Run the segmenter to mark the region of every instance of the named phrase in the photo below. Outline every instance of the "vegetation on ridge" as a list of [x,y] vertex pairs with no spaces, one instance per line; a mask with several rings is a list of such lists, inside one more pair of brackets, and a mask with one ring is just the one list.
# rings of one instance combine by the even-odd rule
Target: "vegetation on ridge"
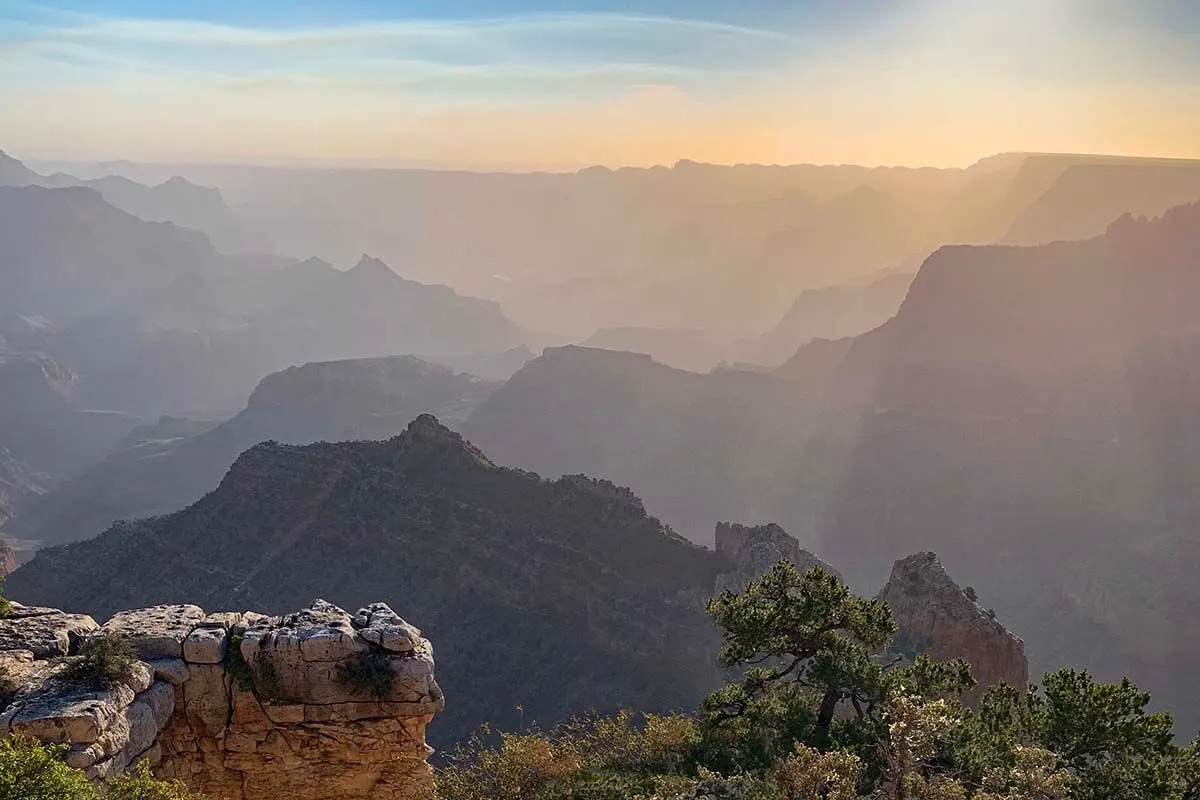
[[106,633],[84,640],[81,644],[78,652],[56,676],[60,680],[101,689],[107,689],[127,679],[136,657],[132,648],[125,639],[115,633]]
[[1098,684],[1084,671],[1066,670],[1046,675],[1042,684],[1023,692],[1002,682],[988,689],[978,710],[967,709],[958,698],[974,682],[962,661],[934,662],[924,657],[902,663],[880,655],[896,628],[886,604],[854,596],[839,579],[816,567],[803,575],[783,561],[739,594],[727,592],[709,602],[708,611],[724,630],[721,664],[741,670],[739,679],[714,692],[695,715],[620,715],[579,719],[547,731],[493,734],[486,729],[457,753],[438,778],[443,800],[853,800],[1196,800],[1200,795],[1200,747],[1173,744],[1171,715],[1146,711],[1151,697],[1129,682]]

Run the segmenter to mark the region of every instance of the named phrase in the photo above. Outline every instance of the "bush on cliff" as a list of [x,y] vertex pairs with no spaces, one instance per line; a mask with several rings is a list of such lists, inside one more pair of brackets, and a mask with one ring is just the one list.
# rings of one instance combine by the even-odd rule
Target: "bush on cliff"
[[82,773],[66,765],[63,760],[67,748],[61,746],[48,747],[34,741],[21,738],[0,739],[0,800],[95,800],[97,794]]
[[69,682],[102,689],[109,688],[127,678],[136,656],[128,642],[118,635],[107,633],[85,641],[81,644],[79,652],[57,675],[58,679]]
[[109,781],[106,785],[103,800],[202,800],[198,796],[193,794],[179,781],[161,781],[154,778],[147,762],[142,762],[133,770]]
[[167,782],[154,779],[147,764],[143,762],[131,772],[109,781],[100,791],[87,780],[82,772],[67,765],[64,760],[68,747],[60,745],[46,745],[34,740],[21,737],[0,738],[0,800],[201,800],[178,782]]
[[359,657],[338,664],[338,679],[346,686],[357,693],[381,699],[391,694],[395,681],[395,673],[386,653],[377,651],[363,652]]

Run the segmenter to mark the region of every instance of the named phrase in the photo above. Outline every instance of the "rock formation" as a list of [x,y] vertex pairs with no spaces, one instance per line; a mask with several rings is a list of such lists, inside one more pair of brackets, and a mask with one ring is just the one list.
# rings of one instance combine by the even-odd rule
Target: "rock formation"
[[0,579],[2,579],[16,569],[16,554],[11,545],[0,541]]
[[978,685],[964,697],[968,703],[978,702],[987,687],[1002,680],[1022,690],[1028,685],[1028,665],[1022,640],[1009,632],[995,618],[994,614],[981,608],[969,593],[958,586],[948,575],[935,554],[924,552],[896,561],[888,582],[878,597],[889,604],[899,629],[894,648],[909,657],[924,653],[936,660],[964,659],[969,662]]
[[[119,613],[101,627],[90,617],[16,605],[10,618],[0,621],[0,662],[8,684],[0,714],[0,735],[22,735],[70,745],[68,762],[99,783],[146,759],[160,776],[180,779],[211,800],[325,800],[330,797],[393,800],[428,797],[433,787],[424,727],[444,707],[428,640],[385,605],[377,602],[352,615],[319,599],[302,611],[277,618],[249,612],[208,614],[192,605],[163,606]],[[86,638],[110,633],[130,642],[138,657],[122,681],[105,688],[81,685],[59,675]]]
[[813,554],[801,548],[797,539],[775,524],[751,527],[734,523],[718,523],[715,533],[716,551],[737,566],[733,571],[718,576],[715,588],[717,594],[726,591],[741,592],[750,581],[766,573],[780,560],[790,561],[802,574],[813,567],[819,567],[834,575],[841,577],[834,568]]

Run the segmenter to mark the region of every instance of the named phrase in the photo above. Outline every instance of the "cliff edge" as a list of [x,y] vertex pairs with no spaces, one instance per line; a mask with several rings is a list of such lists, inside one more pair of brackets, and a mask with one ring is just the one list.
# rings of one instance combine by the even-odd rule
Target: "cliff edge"
[[[89,616],[15,604],[12,614],[0,622],[0,662],[6,690],[0,694],[0,736],[22,735],[70,746],[68,762],[99,783],[147,760],[160,777],[177,778],[213,800],[322,800],[330,797],[399,800],[429,797],[434,786],[424,728],[445,705],[435,678],[431,646],[421,633],[380,602],[351,613],[319,599],[307,608],[278,618],[250,612],[208,614],[195,605],[162,606],[118,613],[101,627]],[[64,672],[87,642],[110,633],[129,642],[138,658],[122,678],[108,685],[82,683]]]

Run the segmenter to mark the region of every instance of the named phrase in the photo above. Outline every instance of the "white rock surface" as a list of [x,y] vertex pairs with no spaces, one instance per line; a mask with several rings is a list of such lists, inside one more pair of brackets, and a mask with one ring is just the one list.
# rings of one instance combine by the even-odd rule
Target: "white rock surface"
[[25,650],[33,653],[34,657],[39,659],[66,656],[80,638],[97,630],[98,626],[90,616],[78,614],[68,614],[56,609],[27,607],[13,602],[13,609],[8,617],[0,620],[0,651]]
[[196,626],[205,620],[206,615],[203,610],[193,605],[165,605],[122,612],[115,615],[102,626],[102,633],[117,633],[130,642],[140,658],[147,660],[167,658],[183,658],[183,642]]

